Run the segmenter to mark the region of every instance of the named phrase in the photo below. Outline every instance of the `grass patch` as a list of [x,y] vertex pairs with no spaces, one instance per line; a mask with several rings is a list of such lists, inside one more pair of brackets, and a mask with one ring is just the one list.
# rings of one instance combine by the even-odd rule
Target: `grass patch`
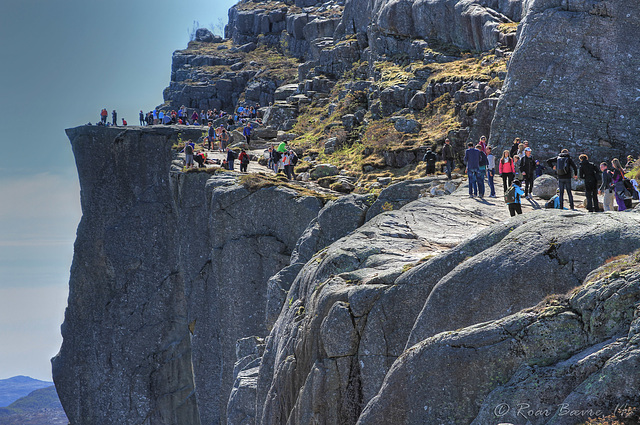
[[502,23],[498,25],[498,29],[501,33],[505,34],[508,34],[515,33],[519,24],[518,22],[511,22],[507,23]]
[[330,201],[338,198],[338,196],[315,191],[289,181],[284,175],[280,174],[273,176],[260,173],[250,173],[239,177],[239,183],[251,192],[254,192],[265,188],[277,186],[291,188],[300,194],[300,196],[308,196],[318,198],[324,204]]

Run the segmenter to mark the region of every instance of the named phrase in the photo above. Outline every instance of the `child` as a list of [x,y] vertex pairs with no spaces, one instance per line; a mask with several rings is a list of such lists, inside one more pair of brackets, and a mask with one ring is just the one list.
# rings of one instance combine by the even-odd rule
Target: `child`
[[505,202],[507,203],[510,214],[513,218],[516,214],[522,214],[522,212],[520,200],[522,195],[524,195],[524,192],[521,188],[521,183],[519,179],[515,179],[510,187],[505,194]]

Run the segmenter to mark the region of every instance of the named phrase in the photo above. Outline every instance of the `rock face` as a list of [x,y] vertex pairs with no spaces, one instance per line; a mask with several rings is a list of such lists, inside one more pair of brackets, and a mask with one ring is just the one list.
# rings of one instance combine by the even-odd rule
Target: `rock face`
[[588,418],[611,415],[625,403],[638,404],[640,350],[638,346],[638,302],[640,298],[640,269],[637,254],[597,270],[567,299],[552,300],[502,319],[436,335],[421,342],[405,352],[392,367],[380,391],[367,406],[357,424],[386,424],[391,416],[397,424],[486,423],[577,424],[585,422]]
[[[62,404],[71,423],[94,424],[115,423],[200,424],[191,369],[191,346],[187,325],[185,288],[178,261],[179,228],[169,185],[170,150],[166,144],[174,130],[167,128],[141,132],[114,128],[81,127],[67,131],[76,159],[81,185],[82,219],[78,229],[70,283],[70,293],[62,331],[64,340],[59,354],[52,360],[54,381]],[[142,157],[154,157],[153,161],[139,162]]]
[[521,25],[519,41],[510,63],[503,95],[498,103],[491,134],[491,140],[505,146],[517,136],[533,139],[544,153],[558,154],[560,147],[570,148],[574,153],[585,152],[596,158],[612,158],[636,149],[635,142],[640,134],[637,118],[640,114],[639,92],[635,88],[640,85],[637,69],[640,65],[640,40],[635,35],[640,27],[640,5],[634,1],[598,1],[566,2],[559,0],[535,0],[530,2]]
[[[319,198],[301,195],[292,189],[271,186],[251,193],[232,175],[212,176],[205,173],[170,173],[172,144],[179,131],[171,127],[130,128],[80,127],[68,131],[77,161],[82,190],[83,219],[79,228],[61,351],[53,360],[54,377],[62,403],[72,423],[143,423],[145,418],[155,424],[225,424],[227,399],[234,381],[235,343],[240,338],[266,334],[267,280],[286,265],[301,235],[323,206]],[[149,158],[141,165],[139,158]]]

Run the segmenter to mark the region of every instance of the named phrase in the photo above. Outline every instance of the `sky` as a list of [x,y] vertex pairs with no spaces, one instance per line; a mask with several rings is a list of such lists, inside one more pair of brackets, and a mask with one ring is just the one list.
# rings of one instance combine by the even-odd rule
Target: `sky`
[[67,299],[69,274],[77,225],[81,217],[79,185],[73,156],[64,129],[98,121],[100,109],[115,110],[131,124],[137,124],[139,110],[150,110],[163,102],[162,91],[169,84],[172,52],[186,47],[195,21],[202,27],[214,28],[227,21],[227,12],[236,0],[132,1],[58,0],[0,0],[0,129],[0,237],[0,379],[23,375],[51,381],[50,358],[57,353],[62,342],[60,331]]

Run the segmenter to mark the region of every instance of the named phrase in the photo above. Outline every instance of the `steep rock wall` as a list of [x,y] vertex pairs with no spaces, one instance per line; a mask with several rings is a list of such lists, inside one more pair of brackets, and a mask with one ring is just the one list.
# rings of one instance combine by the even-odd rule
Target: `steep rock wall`
[[68,304],[62,329],[63,343],[59,353],[53,360],[53,376],[59,396],[71,424],[200,424],[191,369],[191,346],[188,331],[184,285],[178,262],[178,229],[169,183],[171,129],[154,129],[143,132],[101,127],[79,127],[67,131],[76,159],[81,188],[82,219],[78,228],[71,274]]
[[533,141],[540,154],[557,154],[560,148],[570,148],[574,153],[585,152],[597,158],[612,158],[637,150],[640,133],[640,79],[638,72],[640,65],[640,40],[637,36],[640,26],[640,5],[635,1],[581,1],[577,2],[532,0],[519,30],[519,41],[511,60],[503,94],[498,103],[491,133],[492,142],[507,147],[516,136]]

